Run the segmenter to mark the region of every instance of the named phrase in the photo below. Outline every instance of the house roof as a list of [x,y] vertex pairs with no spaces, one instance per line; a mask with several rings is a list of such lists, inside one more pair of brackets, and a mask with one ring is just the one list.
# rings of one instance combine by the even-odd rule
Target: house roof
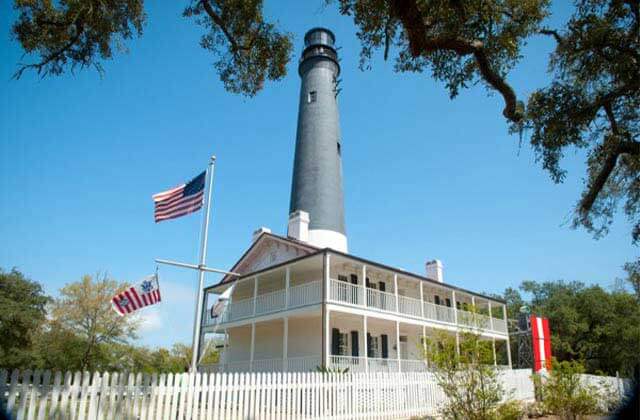
[[309,254],[292,259],[258,270],[244,274],[239,277],[227,275],[218,283],[204,289],[209,290],[217,287],[223,284],[231,283],[237,279],[252,276],[289,264],[298,260],[329,252],[330,253],[359,261],[367,265],[374,266],[378,268],[421,280],[427,283],[439,286],[445,286],[454,290],[466,293],[494,301],[499,302],[506,303],[505,299],[485,295],[481,293],[472,291],[447,283],[441,283],[428,277],[384,264],[346,253],[329,248],[320,248],[292,238],[280,236],[269,232],[264,232],[253,243],[234,265],[230,271],[233,272],[260,242],[270,238],[279,241],[308,250]]

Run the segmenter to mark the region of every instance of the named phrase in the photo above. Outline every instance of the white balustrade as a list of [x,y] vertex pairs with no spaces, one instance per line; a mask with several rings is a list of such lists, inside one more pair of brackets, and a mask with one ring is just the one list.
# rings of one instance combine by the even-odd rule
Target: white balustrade
[[477,324],[476,321],[477,323],[476,316],[478,315],[473,313],[473,312],[462,310],[458,310],[458,316],[457,314],[458,324],[461,325],[468,327],[475,328]]
[[317,367],[321,365],[321,358],[318,356],[312,356],[308,357],[295,357],[289,358],[285,360],[285,364],[288,372],[308,372],[315,371]]
[[249,298],[235,302],[232,301],[229,305],[226,312],[227,318],[225,321],[229,322],[249,317],[251,317],[253,313],[253,299]]
[[289,303],[288,305],[290,308],[302,306],[314,303],[320,302],[321,298],[321,281],[314,281],[312,282],[292,287],[289,290]]
[[367,287],[367,306],[387,311],[396,312],[395,295],[391,293],[383,292],[373,289]]
[[330,368],[349,369],[349,372],[364,372],[366,369],[366,358],[362,357],[332,355],[330,358]]
[[256,305],[255,314],[265,314],[278,311],[284,308],[285,304],[286,295],[284,289],[264,294],[256,296]]
[[426,361],[427,360],[420,360],[400,359],[401,372],[424,372],[428,371],[428,367]]
[[408,315],[419,317],[422,316],[421,312],[420,301],[421,300],[399,295],[398,300],[399,312]]
[[372,358],[367,358],[369,372],[398,372],[398,359]]
[[506,323],[503,319],[493,318],[493,327],[494,331],[500,332],[503,333],[507,333],[507,327]]
[[347,282],[331,279],[330,282],[330,299],[336,301],[347,303],[355,305],[362,305],[361,291],[361,287]]
[[277,372],[282,371],[283,363],[283,358],[276,358],[274,359],[268,359],[254,360],[251,366],[251,372]]

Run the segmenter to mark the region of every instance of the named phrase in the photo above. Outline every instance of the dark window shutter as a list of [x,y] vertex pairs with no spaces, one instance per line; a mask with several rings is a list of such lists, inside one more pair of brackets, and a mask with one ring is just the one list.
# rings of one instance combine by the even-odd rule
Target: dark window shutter
[[381,348],[382,358],[388,358],[388,337],[386,334],[382,334],[381,337]]
[[440,297],[437,295],[434,296],[434,301],[436,305],[440,305]]
[[457,301],[456,304],[456,308],[459,310],[461,306],[459,301]]
[[367,357],[372,357],[372,345],[371,334],[369,333],[367,333]]
[[358,282],[358,276],[354,274],[352,274],[351,273],[350,278],[352,284],[357,284]]
[[334,355],[339,355],[340,341],[340,330],[336,328],[332,328],[332,339],[331,354]]
[[366,287],[371,287],[371,283],[368,277],[366,279]]
[[346,276],[342,275],[338,275],[338,280],[343,282],[347,282],[348,281]]
[[379,290],[383,292],[387,291],[386,290],[386,284],[383,282],[379,282]]
[[359,346],[358,331],[351,331],[351,354],[354,358],[359,356]]
[[447,307],[451,307],[451,300],[448,298],[446,298],[446,305]]

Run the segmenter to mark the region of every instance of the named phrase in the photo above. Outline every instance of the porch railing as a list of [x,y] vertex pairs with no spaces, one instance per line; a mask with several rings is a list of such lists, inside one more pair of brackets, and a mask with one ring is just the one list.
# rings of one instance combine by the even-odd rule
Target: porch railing
[[[363,372],[368,370],[370,372],[398,372],[398,360],[393,358],[371,358],[348,356],[331,355],[330,358],[330,367],[335,368],[344,369],[348,368],[350,372]],[[427,371],[427,366],[424,360],[410,360],[400,359],[400,371],[405,372],[412,372]]]
[[488,316],[458,309],[456,314],[455,308],[427,302],[422,302],[418,299],[406,296],[398,295],[396,308],[396,294],[384,292],[366,287],[366,301],[362,300],[363,290],[362,285],[355,285],[347,282],[334,279],[330,279],[330,289],[329,296],[330,300],[359,306],[365,306],[378,309],[441,322],[456,325],[456,317],[458,325],[503,333],[507,333],[506,322],[501,319],[493,318],[493,329],[491,325],[491,320]]
[[366,289],[367,301],[367,306],[383,310],[392,312],[396,312],[395,295],[390,293],[384,292],[369,288]]
[[331,279],[330,282],[330,298],[333,300],[355,305],[362,305],[362,293],[361,288],[356,285],[342,281]]
[[296,372],[310,372],[315,371],[317,366],[321,364],[320,356],[307,356],[305,357],[296,357],[285,359],[279,358],[261,359],[250,361],[249,360],[214,364],[201,366],[200,370],[208,372],[279,372],[283,371]]
[[398,300],[399,312],[405,314],[418,317],[422,317],[422,312],[420,302],[421,300],[399,295]]
[[[226,323],[252,317],[254,313],[254,305],[256,315],[262,315],[279,311],[285,309],[287,297],[285,288],[268,293],[256,296],[255,300],[251,298],[241,300],[230,303],[220,322]],[[289,298],[288,307],[294,308],[320,302],[321,298],[321,281],[314,281],[289,288]],[[215,322],[210,313],[207,313],[205,319],[205,325],[210,325]]]
[[297,307],[306,305],[312,303],[319,302],[321,299],[321,281],[315,281],[292,287],[289,290],[289,307]]

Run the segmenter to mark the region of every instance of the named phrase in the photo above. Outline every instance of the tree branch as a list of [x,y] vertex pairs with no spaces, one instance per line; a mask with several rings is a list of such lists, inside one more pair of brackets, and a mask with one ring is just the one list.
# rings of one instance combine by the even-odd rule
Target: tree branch
[[403,24],[409,40],[409,48],[413,57],[416,58],[426,53],[442,50],[452,51],[461,56],[473,54],[476,63],[482,77],[490,86],[501,94],[505,102],[505,107],[502,114],[509,120],[518,123],[523,119],[522,111],[518,111],[516,94],[511,86],[492,68],[482,42],[478,40],[471,41],[457,38],[427,38],[426,27],[421,17],[421,13],[415,1],[397,0],[391,0],[391,11]]
[[634,141],[625,141],[619,143],[611,150],[594,181],[589,186],[588,190],[581,200],[579,206],[579,211],[584,219],[588,213],[589,213],[600,192],[603,188],[609,177],[615,168],[619,156],[623,154],[640,155],[640,142]]
[[555,30],[550,29],[546,28],[543,28],[537,32],[543,35],[545,35],[552,36],[560,46],[563,44],[564,40],[560,34]]
[[225,25],[220,15],[218,15],[212,6],[209,0],[200,0],[200,3],[203,7],[205,11],[216,25],[219,27],[227,39],[229,43],[234,54],[241,50],[247,50],[248,48],[244,46],[240,46],[232,35],[228,30]]
[[84,25],[81,23],[73,23],[76,28],[76,35],[66,44],[61,48],[53,53],[47,56],[44,60],[40,62],[21,66],[12,77],[13,79],[17,80],[21,77],[25,70],[32,68],[37,70],[38,73],[40,73],[43,67],[55,60],[59,59],[62,55],[66,52],[79,40],[83,33],[84,29]]

